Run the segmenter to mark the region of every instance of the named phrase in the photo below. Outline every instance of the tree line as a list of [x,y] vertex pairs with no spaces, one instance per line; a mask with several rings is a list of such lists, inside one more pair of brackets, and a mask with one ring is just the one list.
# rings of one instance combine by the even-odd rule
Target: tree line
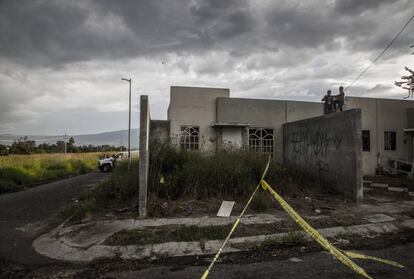
[[[26,136],[18,139],[14,140],[13,144],[9,145],[4,145],[0,144],[0,155],[19,154],[31,154],[54,153],[65,153],[65,141],[59,139],[55,144],[43,143],[37,145],[35,141],[29,140]],[[75,145],[75,141],[72,136],[66,143],[66,153],[73,153],[96,152],[124,151],[127,149],[123,146],[118,147],[110,145],[91,145],[93,144],[79,146]]]

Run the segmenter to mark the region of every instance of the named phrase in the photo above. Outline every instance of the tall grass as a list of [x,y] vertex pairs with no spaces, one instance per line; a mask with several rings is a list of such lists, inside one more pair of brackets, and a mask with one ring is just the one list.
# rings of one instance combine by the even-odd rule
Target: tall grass
[[[267,157],[252,153],[241,151],[214,153],[209,154],[194,152],[182,151],[167,145],[152,145],[150,152],[150,157],[148,187],[149,201],[149,211],[154,211],[164,201],[181,199],[196,200],[205,200],[213,198],[242,200],[250,195],[259,181],[268,159]],[[133,166],[131,171],[127,171],[127,160],[118,163],[110,178],[97,186],[83,196],[75,212],[79,220],[89,212],[97,212],[109,210],[116,208],[133,208],[137,207],[139,185],[138,160],[133,160]],[[267,173],[266,180],[274,186],[279,193],[284,194],[296,193],[300,184],[305,181],[309,182],[307,177],[277,164],[273,161]],[[267,207],[265,194],[258,194],[252,205],[253,210],[262,211]]]
[[[266,156],[244,151],[234,151],[205,154],[194,152],[181,151],[167,145],[158,145],[151,148],[150,159],[149,188],[150,193],[155,194],[158,198],[177,199],[183,197],[198,199],[210,198],[214,197],[221,198],[227,198],[244,197],[250,194],[259,181],[268,159]],[[293,174],[298,180],[301,176],[292,172],[282,166],[272,162],[267,174],[267,180],[270,182],[279,182],[284,181]],[[159,182],[163,180],[164,184]]]
[[79,153],[75,154],[43,154],[21,155],[12,155],[0,157],[0,194],[2,193],[16,191],[30,184],[67,177],[73,175],[77,175],[86,173],[96,169],[97,167],[97,160],[101,155],[101,153]]
[[128,172],[128,161],[124,160],[117,163],[116,167],[113,171],[108,179],[100,183],[90,190],[89,190],[81,195],[79,203],[74,207],[68,209],[70,215],[74,215],[74,222],[81,222],[82,218],[88,213],[93,213],[105,211],[113,209],[128,208],[133,208],[137,207],[138,193],[139,188],[138,185],[138,168],[139,160],[133,157],[132,162],[132,170]]

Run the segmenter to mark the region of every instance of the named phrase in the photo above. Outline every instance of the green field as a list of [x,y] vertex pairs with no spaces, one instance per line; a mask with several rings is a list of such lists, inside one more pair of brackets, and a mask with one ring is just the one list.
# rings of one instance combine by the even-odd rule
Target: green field
[[68,177],[74,175],[80,175],[95,170],[97,167],[97,160],[103,154],[99,153],[78,153],[74,154],[41,154],[0,156],[0,194],[8,192],[18,191],[29,185],[36,183]]

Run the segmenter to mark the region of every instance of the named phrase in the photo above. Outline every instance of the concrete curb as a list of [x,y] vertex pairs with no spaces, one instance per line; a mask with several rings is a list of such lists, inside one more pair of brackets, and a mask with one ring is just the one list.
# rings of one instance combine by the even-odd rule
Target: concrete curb
[[[72,246],[72,243],[59,240],[59,227],[49,233],[42,235],[33,242],[34,249],[39,253],[48,257],[60,260],[78,262],[85,262],[105,258],[142,259],[166,257],[172,257],[202,255],[208,255],[215,254],[221,245],[223,240],[212,240],[203,242],[199,241],[191,242],[171,242],[155,244],[142,245],[112,246],[97,244],[86,247]],[[398,232],[403,228],[407,228],[414,229],[414,218],[400,223],[391,222],[359,225],[344,227],[340,226],[338,227],[326,228],[318,230],[322,235],[328,237],[335,237],[341,235],[359,235],[382,234]],[[223,253],[245,251],[257,246],[260,246],[262,242],[268,239],[285,236],[288,233],[276,233],[278,234],[252,236],[248,237],[241,237],[230,239],[229,244],[224,250]],[[303,230],[299,232],[304,234]],[[311,240],[308,236],[306,239]]]

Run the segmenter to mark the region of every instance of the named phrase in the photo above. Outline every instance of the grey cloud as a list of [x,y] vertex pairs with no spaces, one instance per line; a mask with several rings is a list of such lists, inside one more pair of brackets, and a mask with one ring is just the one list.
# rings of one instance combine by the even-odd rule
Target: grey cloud
[[[50,129],[59,129],[60,124],[65,123],[80,132],[92,129],[94,124],[100,131],[105,125],[98,118],[106,119],[111,115],[99,112],[115,104],[113,91],[118,90],[119,76],[131,76],[136,84],[144,84],[163,110],[154,109],[155,115],[162,116],[167,104],[159,99],[166,98],[169,84],[219,86],[230,87],[235,96],[292,98],[315,100],[329,88],[336,89],[340,82],[352,80],[386,45],[411,15],[412,5],[411,0],[379,1],[352,1],[348,0],[328,1],[315,0],[303,1],[290,0],[278,1],[256,0],[86,0],[82,1],[22,0],[0,1],[0,126],[8,127],[12,124],[22,130],[43,128],[33,122],[54,119]],[[400,69],[391,63],[401,63],[401,57],[410,53],[408,46],[414,43],[413,22],[381,60],[394,73]],[[396,88],[372,87],[380,78],[367,75],[352,89],[354,94],[396,94]],[[393,84],[393,76],[381,73],[385,84]],[[92,125],[83,127],[90,107]],[[118,122],[108,119],[107,126],[116,127]],[[50,110],[45,103],[52,100],[54,108]],[[49,83],[52,77],[59,86]],[[61,108],[64,114],[56,116]],[[371,80],[364,84],[366,78]],[[67,97],[73,93],[74,98]]]
[[[35,67],[59,67],[66,63],[99,59],[108,60],[162,55],[164,53],[176,53],[181,55],[202,54],[211,50],[225,50],[238,57],[248,56],[254,52],[267,51],[277,52],[282,46],[298,50],[311,49],[329,50],[348,49],[368,52],[383,47],[389,40],[399,27],[399,22],[389,22],[387,28],[378,28],[378,16],[387,16],[386,11],[379,15],[377,10],[386,6],[394,16],[397,12],[403,16],[408,13],[401,8],[408,8],[409,0],[395,1],[391,3],[383,1],[337,1],[332,6],[319,1],[306,2],[282,1],[260,6],[253,1],[189,0],[167,1],[163,0],[139,1],[118,1],[104,0],[72,1],[68,2],[46,0],[18,1],[1,1],[0,6],[0,55],[18,63]],[[409,41],[414,39],[412,34],[407,33],[395,44],[395,48],[402,48]],[[360,16],[361,11],[365,11],[364,16]]]
[[358,0],[336,0],[335,3],[334,7],[335,11],[339,13],[352,14],[359,14],[367,10],[378,9],[381,5],[385,4],[389,4],[391,2],[397,2],[399,1],[381,0],[362,0],[364,1]]
[[[336,1],[334,7],[312,2],[301,2],[291,1],[279,3],[269,10],[266,15],[267,31],[269,36],[278,42],[279,46],[292,47],[299,49],[312,48],[322,50],[346,49],[344,50],[370,52],[383,49],[387,43],[391,40],[410,16],[410,2],[405,0],[397,1],[354,1]],[[402,48],[407,46],[408,42],[414,40],[413,33],[407,30],[393,46],[395,54],[400,53]]]

